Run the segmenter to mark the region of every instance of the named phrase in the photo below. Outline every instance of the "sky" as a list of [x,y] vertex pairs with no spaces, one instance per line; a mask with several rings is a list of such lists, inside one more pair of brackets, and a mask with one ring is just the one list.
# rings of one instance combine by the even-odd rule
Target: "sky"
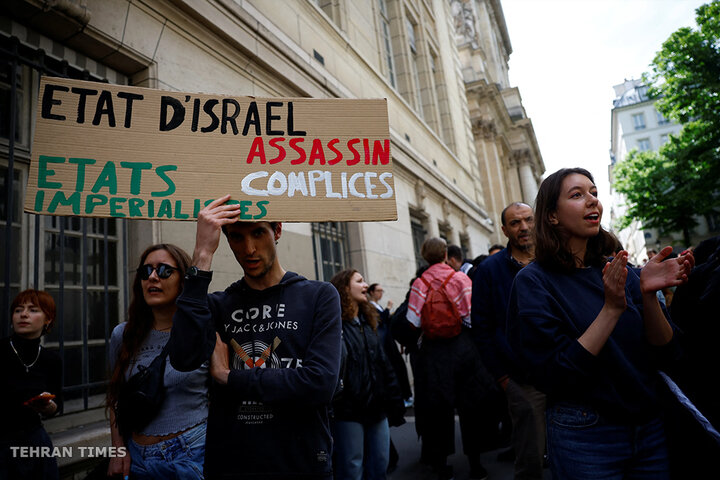
[[[509,65],[510,85],[519,88],[527,115],[531,118],[546,169],[544,177],[563,167],[584,167],[593,174],[607,213],[610,201],[608,175],[613,87],[627,79],[640,77],[670,34],[682,26],[695,27],[695,8],[709,1],[693,0],[501,0],[512,48]],[[603,224],[610,218],[606,214]]]

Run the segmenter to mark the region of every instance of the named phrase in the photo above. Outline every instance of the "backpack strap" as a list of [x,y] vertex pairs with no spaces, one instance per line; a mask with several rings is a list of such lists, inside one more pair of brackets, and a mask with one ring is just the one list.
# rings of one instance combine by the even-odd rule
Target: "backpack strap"
[[[440,288],[444,288],[456,272],[454,271],[445,279]],[[425,276],[419,276],[420,280],[426,285],[429,290],[432,288],[430,283],[423,277]]]
[[458,272],[453,271],[444,281],[441,286],[441,288],[445,288],[447,284],[454,275],[454,274]]
[[445,288],[447,284],[451,279],[458,272],[454,271],[446,278],[441,287],[444,291],[447,298],[453,310],[457,317],[458,318],[462,321],[462,317],[459,312],[458,306],[457,305],[453,300],[453,299],[448,296],[447,291]]

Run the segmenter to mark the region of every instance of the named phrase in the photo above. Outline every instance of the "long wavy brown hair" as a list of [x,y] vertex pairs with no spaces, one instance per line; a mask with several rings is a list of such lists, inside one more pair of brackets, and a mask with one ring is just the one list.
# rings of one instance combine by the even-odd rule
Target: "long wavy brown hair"
[[[572,272],[576,265],[575,257],[567,246],[567,237],[562,227],[550,223],[550,216],[556,212],[563,181],[570,174],[581,174],[595,183],[592,174],[583,168],[564,168],[548,176],[541,184],[535,202],[535,260],[545,268],[567,272]],[[616,244],[616,239],[600,225],[599,233],[588,240],[586,252],[583,260],[584,266],[597,266],[602,267],[607,262],[606,255],[611,254]]]
[[[107,395],[107,407],[113,407],[117,400],[119,392],[125,380],[125,372],[152,328],[154,320],[152,310],[145,301],[143,293],[140,275],[136,272],[133,282],[131,302],[128,311],[127,323],[124,330],[122,342],[118,358],[115,364],[114,371],[110,373],[110,380]],[[189,255],[183,249],[171,244],[156,244],[149,247],[141,254],[138,265],[139,269],[153,251],[164,250],[175,260],[180,278],[180,291],[182,291],[185,273],[191,262]]]
[[[338,292],[340,297],[342,310],[342,320],[349,322],[353,320],[354,316],[353,314],[354,310],[353,306],[356,302],[350,297],[349,290],[349,286],[352,276],[359,271],[352,269],[346,269],[335,274],[330,281]],[[368,325],[376,332],[379,320],[379,316],[377,311],[373,305],[368,301],[358,304],[359,313],[363,315]]]

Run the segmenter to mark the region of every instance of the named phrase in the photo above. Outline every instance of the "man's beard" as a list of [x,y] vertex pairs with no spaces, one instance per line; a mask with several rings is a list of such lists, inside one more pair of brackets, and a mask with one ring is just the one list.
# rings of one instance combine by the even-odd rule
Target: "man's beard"
[[531,251],[534,245],[531,241],[526,243],[523,245],[519,244],[517,241],[513,241],[514,242],[511,242],[512,246],[516,249],[524,252],[528,252]]
[[258,279],[263,277],[271,270],[274,263],[275,262],[276,254],[273,252],[269,259],[267,260],[269,260],[262,270],[257,274],[252,274],[244,273],[247,275],[252,278]]

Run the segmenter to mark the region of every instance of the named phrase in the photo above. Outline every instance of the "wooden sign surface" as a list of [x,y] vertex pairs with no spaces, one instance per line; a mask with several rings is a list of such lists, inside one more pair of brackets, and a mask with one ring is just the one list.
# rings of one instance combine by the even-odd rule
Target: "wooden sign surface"
[[165,220],[193,220],[204,205],[228,193],[242,206],[241,220],[302,222],[329,221],[380,221],[397,219],[386,100],[230,97],[226,96],[175,92],[48,77],[44,77],[41,83],[25,211],[38,214],[135,218]]

